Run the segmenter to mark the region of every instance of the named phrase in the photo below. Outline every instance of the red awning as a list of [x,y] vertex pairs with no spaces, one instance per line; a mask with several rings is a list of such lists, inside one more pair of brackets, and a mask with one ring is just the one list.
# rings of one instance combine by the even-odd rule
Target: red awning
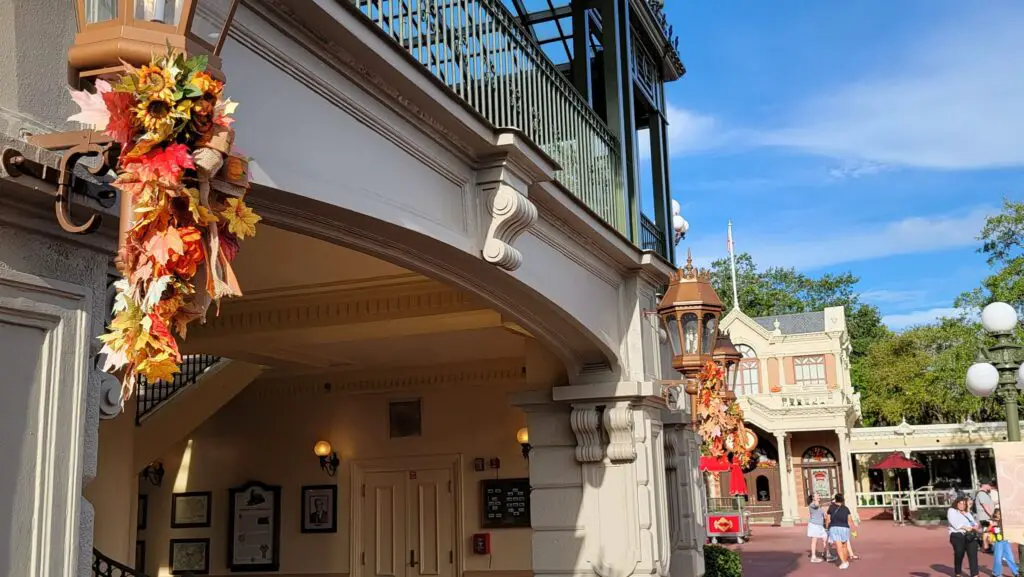
[[702,456],[699,460],[699,470],[703,472],[724,472],[730,470],[730,465],[725,456],[719,457]]
[[921,469],[925,467],[916,460],[908,458],[898,451],[895,451],[879,463],[869,468],[872,469],[881,470],[904,469]]

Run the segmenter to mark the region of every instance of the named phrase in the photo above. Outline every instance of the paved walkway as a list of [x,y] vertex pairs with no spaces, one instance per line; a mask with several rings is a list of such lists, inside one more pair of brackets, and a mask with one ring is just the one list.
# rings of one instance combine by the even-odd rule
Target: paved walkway
[[[853,544],[855,552],[860,556],[860,560],[854,560],[847,571],[839,571],[836,565],[809,562],[809,543],[805,527],[783,528],[754,526],[751,542],[735,547],[741,552],[745,577],[800,577],[832,575],[836,577],[926,577],[953,576],[952,555],[946,527],[898,527],[887,521],[872,521],[864,524]],[[979,559],[983,575],[991,575],[992,556],[982,554]],[[1011,574],[1004,566],[1004,575]],[[964,572],[968,572],[965,561]]]

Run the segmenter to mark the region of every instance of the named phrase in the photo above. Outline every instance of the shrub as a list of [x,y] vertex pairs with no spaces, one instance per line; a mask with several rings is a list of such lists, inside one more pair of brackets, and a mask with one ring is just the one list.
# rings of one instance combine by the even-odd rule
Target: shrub
[[738,553],[725,547],[717,545],[705,545],[704,550],[705,572],[705,577],[742,577],[742,566],[740,556]]

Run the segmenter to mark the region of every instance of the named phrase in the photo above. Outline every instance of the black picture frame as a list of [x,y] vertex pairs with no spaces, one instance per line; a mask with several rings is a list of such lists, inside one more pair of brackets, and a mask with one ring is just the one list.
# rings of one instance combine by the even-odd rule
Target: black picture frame
[[529,478],[508,478],[506,479],[487,479],[480,482],[481,492],[480,529],[531,528],[530,494],[532,490]]
[[138,494],[137,511],[137,530],[140,531],[146,530],[148,522],[148,495],[142,494]]
[[145,540],[136,540],[134,569],[141,574],[146,574],[146,549]]
[[[337,517],[338,503],[337,499],[338,489],[337,485],[309,485],[301,487],[301,513],[300,520],[301,524],[300,533],[337,533]],[[318,523],[313,516],[318,512],[310,504],[315,504],[317,499],[325,498],[329,500],[325,505],[322,511],[323,515],[323,521]]]
[[389,402],[389,434],[390,438],[418,437],[422,435],[422,399],[409,399],[411,400],[393,401]]
[[[205,575],[209,574],[210,566],[210,538],[185,538],[183,539],[170,539],[169,544],[168,566],[172,575]],[[175,564],[176,558],[175,554],[178,547],[187,546],[201,546],[203,555],[201,566],[191,565],[187,567],[177,567]]]
[[[241,486],[229,489],[229,532],[227,558],[228,569],[233,572],[279,572],[280,562],[280,531],[281,487],[266,484],[256,481],[251,481]],[[252,544],[252,534],[247,541],[244,533],[240,534],[251,521],[257,526],[269,526],[271,543],[265,551],[261,551],[261,559],[265,558],[267,562],[259,563],[253,558],[251,562],[238,563],[236,559],[236,542]],[[237,504],[240,498],[246,499],[247,510],[239,511]],[[272,503],[266,506],[266,500],[268,496],[272,498]],[[269,515],[269,519],[260,515]]]
[[[206,491],[172,493],[171,518],[171,528],[177,529],[182,528],[207,528],[211,526],[212,508],[212,492]],[[179,501],[187,500],[201,499],[205,500],[205,511],[202,519],[195,521],[179,521]]]

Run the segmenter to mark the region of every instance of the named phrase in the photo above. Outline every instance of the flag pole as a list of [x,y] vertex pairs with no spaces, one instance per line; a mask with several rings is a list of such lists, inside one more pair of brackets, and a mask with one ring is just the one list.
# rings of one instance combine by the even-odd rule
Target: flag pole
[[737,283],[736,266],[732,228],[732,223],[730,219],[728,222],[728,249],[730,258],[733,298],[733,307],[738,310],[739,309],[738,290]]

